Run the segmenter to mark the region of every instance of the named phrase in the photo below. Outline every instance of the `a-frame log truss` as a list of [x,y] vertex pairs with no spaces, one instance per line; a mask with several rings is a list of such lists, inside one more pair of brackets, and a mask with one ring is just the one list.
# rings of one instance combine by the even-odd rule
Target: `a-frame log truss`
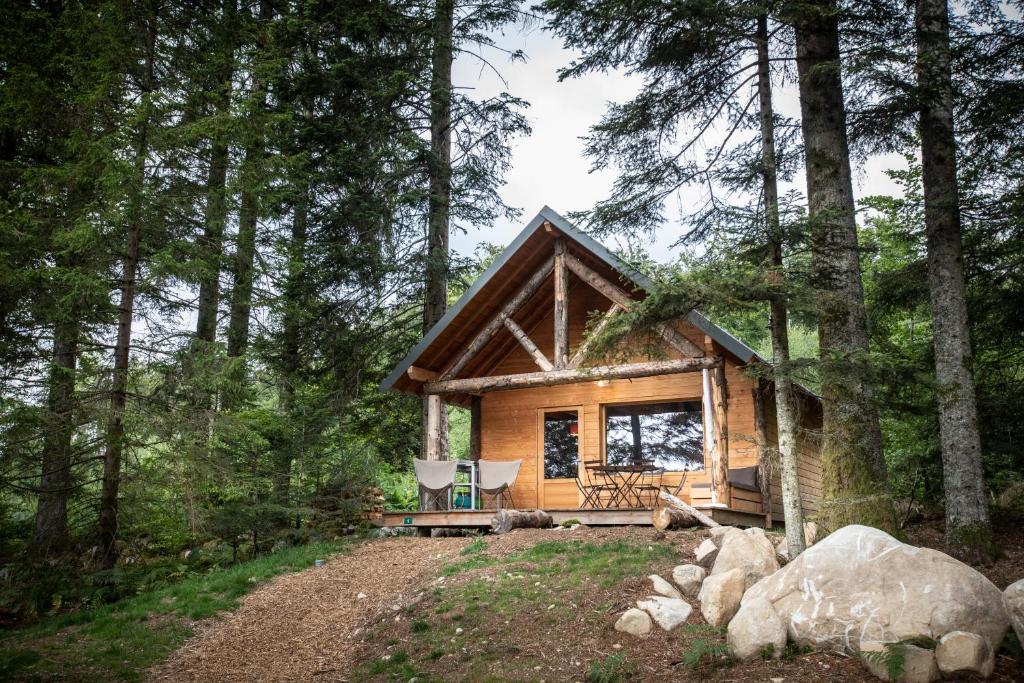
[[[475,405],[479,407],[479,394],[494,390],[549,386],[606,379],[625,379],[699,371],[703,373],[708,415],[705,421],[711,433],[708,445],[716,503],[729,505],[727,403],[723,358],[715,355],[710,338],[706,338],[704,350],[666,323],[658,327],[659,333],[668,344],[687,357],[683,359],[580,368],[593,338],[605,329],[614,316],[634,303],[634,299],[625,291],[586,265],[567,251],[563,237],[556,237],[554,252],[478,334],[455,361],[441,374],[412,366],[407,371],[410,378],[423,382],[423,392],[431,398],[428,405],[428,426],[444,407],[441,397],[446,394],[474,394]],[[541,372],[456,379],[458,375],[504,326],[540,367]],[[568,358],[568,275],[569,271],[610,300],[613,305],[572,356]],[[513,317],[553,272],[554,280],[554,359],[550,361]],[[428,430],[428,441],[440,438]],[[556,232],[550,224],[545,223],[547,232]]]

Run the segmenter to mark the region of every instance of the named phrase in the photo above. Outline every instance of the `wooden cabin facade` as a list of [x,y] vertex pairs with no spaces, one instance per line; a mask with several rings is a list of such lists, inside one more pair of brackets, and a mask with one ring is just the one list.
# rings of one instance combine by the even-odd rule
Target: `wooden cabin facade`
[[[644,297],[652,284],[546,206],[388,377],[380,388],[429,396],[427,458],[440,458],[440,416],[446,401],[471,410],[471,458],[487,460],[523,460],[512,494],[515,507],[572,513],[584,503],[579,483],[588,484],[588,463],[614,463],[636,457],[656,461],[664,470],[660,483],[676,489],[683,500],[730,523],[765,524],[781,521],[780,485],[772,454],[777,441],[771,383],[756,379],[745,367],[762,361],[750,348],[696,312],[659,329],[655,353],[627,352],[628,359],[599,367],[584,361],[587,321],[598,321]],[[820,431],[820,403],[810,392],[801,392],[800,484],[804,510],[813,514],[821,492],[820,463],[815,435]],[[643,521],[643,513],[607,519]],[[634,344],[651,352],[650,339]]]

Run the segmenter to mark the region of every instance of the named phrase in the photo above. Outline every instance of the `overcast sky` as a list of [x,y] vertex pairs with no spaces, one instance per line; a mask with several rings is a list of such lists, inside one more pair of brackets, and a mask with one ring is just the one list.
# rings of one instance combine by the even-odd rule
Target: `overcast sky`
[[[543,31],[539,22],[530,28],[508,27],[498,40],[501,47],[511,50],[520,49],[528,55],[525,63],[502,62],[499,54],[488,55],[499,67],[507,83],[507,91],[529,102],[530,106],[526,113],[533,131],[529,137],[518,139],[513,146],[513,165],[501,194],[507,203],[523,210],[522,222],[512,223],[502,220],[492,228],[471,228],[467,234],[452,234],[452,246],[460,255],[470,255],[482,241],[506,246],[545,203],[561,214],[589,208],[607,196],[616,175],[611,171],[589,173],[590,161],[584,157],[582,136],[602,117],[608,101],[623,102],[632,97],[639,87],[640,79],[621,73],[592,74],[582,78],[558,82],[556,70],[569,63],[573,55],[549,32]],[[472,57],[461,57],[455,64],[453,78],[456,86],[473,88],[474,97],[486,97],[506,89],[500,79]],[[864,168],[855,168],[855,191],[859,196],[896,193],[895,185],[883,174],[886,169],[904,165],[899,157],[870,159]],[[679,236],[679,224],[669,224],[646,246],[657,260],[666,261],[674,256],[668,248]],[[775,108],[781,114],[796,116],[800,110],[795,88],[786,88],[775,92]],[[802,175],[794,185],[783,189],[805,190]],[[685,193],[680,200],[684,206],[690,203]]]

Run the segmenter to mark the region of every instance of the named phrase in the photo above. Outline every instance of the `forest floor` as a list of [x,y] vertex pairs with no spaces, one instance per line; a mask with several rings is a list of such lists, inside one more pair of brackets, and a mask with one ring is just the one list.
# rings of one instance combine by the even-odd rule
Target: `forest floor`
[[[642,640],[613,630],[618,614],[650,593],[649,573],[669,577],[672,566],[692,560],[692,551],[707,534],[700,529],[660,534],[649,528],[579,528],[575,530],[517,530],[508,535],[471,538],[394,538],[352,543],[321,566],[267,580],[280,569],[242,570],[232,583],[212,583],[208,588],[222,609],[211,617],[206,609],[192,616],[170,608],[179,598],[168,593],[146,597],[146,604],[123,610],[118,622],[142,633],[135,641],[101,642],[114,630],[74,624],[15,639],[0,634],[0,651],[17,644],[11,662],[33,653],[28,665],[5,670],[0,653],[0,680],[93,680],[216,681],[542,681],[706,680],[711,681],[874,681],[857,659],[827,652],[802,652],[789,647],[782,658],[735,665],[725,654],[725,631],[705,625],[696,609],[688,623],[668,634],[658,629]],[[1024,535],[1019,526],[1007,526],[998,535],[1007,557],[981,570],[1001,588],[1020,576],[1024,563]],[[909,540],[917,545],[940,546],[941,524],[923,523],[908,529]],[[1021,662],[1003,654],[998,659],[994,681],[1024,680]],[[292,564],[309,567],[312,555],[307,554]]]

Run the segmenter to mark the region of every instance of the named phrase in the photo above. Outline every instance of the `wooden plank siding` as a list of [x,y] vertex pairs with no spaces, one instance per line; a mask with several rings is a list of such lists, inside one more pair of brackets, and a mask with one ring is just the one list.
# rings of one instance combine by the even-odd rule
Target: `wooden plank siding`
[[[819,405],[806,401],[798,401],[799,425],[797,444],[798,459],[798,473],[803,513],[808,516],[817,513],[822,491],[822,481],[820,453],[821,414]],[[773,522],[781,523],[784,518],[781,495],[781,479],[778,467],[776,467],[771,478],[771,511]],[[770,448],[777,448],[778,440],[774,393],[765,400],[767,430]]]
[[[601,460],[604,456],[603,407],[608,404],[687,400],[699,401],[702,395],[701,374],[685,374],[490,392],[481,397],[481,458],[487,460],[523,460],[519,475],[513,490],[515,506],[525,508],[573,508],[582,503],[577,487],[572,479],[544,481],[542,475],[543,411],[555,409],[575,409],[580,411],[580,460]],[[757,450],[754,435],[753,381],[727,355],[725,371],[728,395],[729,468],[757,465]],[[603,315],[611,305],[608,300],[570,274],[569,303],[569,335],[570,353],[581,343],[589,314]],[[517,344],[492,365],[487,374],[509,374],[535,371],[535,361]],[[554,341],[554,314],[550,312],[526,331],[540,350],[552,358]],[[734,491],[738,511],[762,512],[759,493]],[[689,473],[680,496],[690,501],[692,484],[709,484],[709,463],[705,462],[705,470]],[[687,324],[679,323],[674,327],[695,343],[704,344],[703,334]],[[678,485],[680,473],[666,473],[663,484]],[[663,358],[682,358],[680,353],[663,344]],[[652,360],[647,357],[634,357],[629,362]],[[635,345],[642,348],[646,341],[636,341]]]

